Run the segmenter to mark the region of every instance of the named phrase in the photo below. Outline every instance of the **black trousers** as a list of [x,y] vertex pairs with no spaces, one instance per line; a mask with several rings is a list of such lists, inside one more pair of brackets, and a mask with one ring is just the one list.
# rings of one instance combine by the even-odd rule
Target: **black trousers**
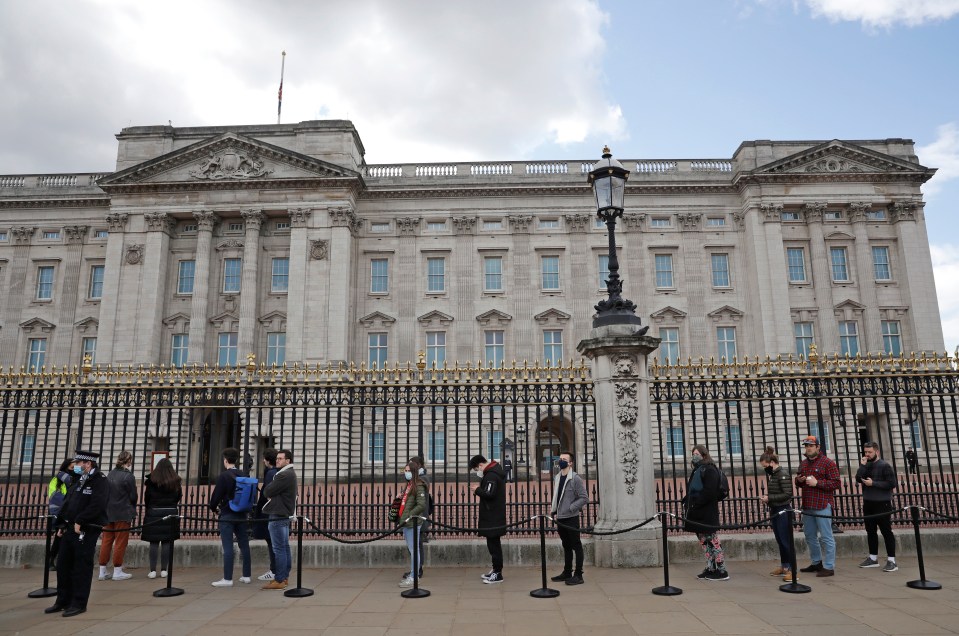
[[[563,525],[557,525],[557,530],[562,543],[564,554],[564,573],[573,573],[582,577],[584,561],[584,552],[579,531],[580,525],[580,518],[578,517],[558,518],[557,523]],[[573,570],[573,556],[575,552],[575,570]]]
[[87,531],[82,541],[72,528],[65,532],[61,540],[57,561],[57,595],[56,604],[68,608],[73,607],[85,609],[89,598],[94,572],[93,568],[96,554],[96,546],[100,531]]
[[494,537],[486,537],[487,545],[492,561],[492,570],[496,572],[502,572],[503,566],[503,554],[501,540],[501,536],[496,536]]
[[[891,524],[891,514],[882,517],[870,519],[865,519],[865,525],[869,554],[878,554],[878,541],[877,528],[882,534],[887,554],[890,558],[896,556],[896,543]],[[883,502],[863,501],[863,516],[892,511],[892,502]]]
[[780,556],[780,562],[783,567],[791,567],[794,546],[791,539],[790,526],[793,520],[792,514],[777,514],[789,508],[786,506],[774,506],[769,510],[772,517],[771,524],[779,550]]

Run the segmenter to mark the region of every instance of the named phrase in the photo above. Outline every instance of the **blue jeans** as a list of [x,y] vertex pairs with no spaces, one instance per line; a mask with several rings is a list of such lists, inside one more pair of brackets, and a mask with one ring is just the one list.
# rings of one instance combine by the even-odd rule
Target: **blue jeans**
[[242,577],[251,577],[251,557],[246,516],[232,515],[221,513],[218,526],[224,555],[223,570],[223,578],[227,580],[233,580],[234,555],[233,542],[234,535],[239,546],[242,560]]
[[[803,509],[803,528],[812,563],[821,563],[825,569],[833,570],[835,568],[836,546],[831,526],[832,518],[832,507],[828,506],[821,510]],[[825,550],[825,557],[823,558],[820,540]],[[822,515],[817,517],[808,516],[810,514]]]
[[413,571],[419,569],[422,565],[423,554],[422,551],[422,545],[418,546],[419,567],[413,564],[414,534],[415,529],[411,527],[403,527],[403,535],[411,557],[411,577]]
[[289,542],[290,526],[290,518],[271,515],[268,528],[275,560],[274,579],[278,581],[287,581],[291,570],[292,556]]

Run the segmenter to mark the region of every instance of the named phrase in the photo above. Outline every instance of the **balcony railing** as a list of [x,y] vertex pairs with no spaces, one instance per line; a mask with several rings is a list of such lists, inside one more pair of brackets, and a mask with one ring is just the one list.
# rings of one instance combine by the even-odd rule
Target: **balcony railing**
[[110,173],[99,173],[48,174],[22,175],[0,175],[0,189],[15,189],[19,190],[44,189],[93,188],[97,187],[97,181]]

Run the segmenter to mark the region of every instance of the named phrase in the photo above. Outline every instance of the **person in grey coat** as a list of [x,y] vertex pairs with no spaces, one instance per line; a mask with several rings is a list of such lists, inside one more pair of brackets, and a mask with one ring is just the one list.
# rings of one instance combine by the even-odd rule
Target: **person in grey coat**
[[275,463],[277,471],[273,479],[261,492],[269,499],[263,507],[263,513],[268,515],[269,520],[268,525],[276,566],[274,573],[274,580],[268,582],[262,589],[279,590],[287,588],[292,562],[292,555],[289,542],[290,524],[290,517],[294,515],[297,495],[297,478],[293,468],[293,453],[286,449],[277,451]]
[[[557,464],[560,469],[554,479],[553,495],[550,515],[556,520],[558,532],[563,546],[565,563],[563,572],[551,578],[554,582],[564,581],[566,585],[578,585],[584,582],[583,575],[584,553],[580,535],[580,513],[589,501],[587,489],[583,480],[573,469],[574,461],[574,454],[563,449],[560,454]],[[574,553],[576,558],[574,571],[573,560]]]
[[116,581],[130,579],[132,575],[123,571],[123,562],[129,539],[129,529],[135,516],[138,497],[136,482],[132,471],[133,455],[125,450],[119,453],[114,469],[108,473],[107,478],[110,488],[110,492],[106,511],[108,523],[104,528],[99,556],[99,580],[111,579],[111,575],[106,571],[112,554],[113,566],[112,579]]
[[[869,554],[859,567],[864,568],[879,567],[878,556],[878,540],[877,529],[881,531],[887,553],[887,563],[882,567],[883,572],[894,572],[898,570],[896,562],[896,542],[891,523],[892,503],[892,491],[897,488],[898,480],[895,472],[891,466],[880,457],[879,445],[875,442],[866,442],[863,447],[863,454],[855,480],[862,485],[863,509]],[[877,514],[884,514],[880,517],[868,518]]]

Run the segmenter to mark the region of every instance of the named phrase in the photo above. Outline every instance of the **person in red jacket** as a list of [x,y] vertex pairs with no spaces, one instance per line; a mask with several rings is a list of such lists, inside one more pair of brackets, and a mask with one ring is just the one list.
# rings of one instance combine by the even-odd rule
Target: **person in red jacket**
[[811,564],[801,569],[802,572],[815,572],[817,577],[826,577],[834,575],[836,553],[836,546],[831,524],[834,500],[834,491],[841,486],[840,475],[836,463],[821,453],[819,439],[814,436],[806,436],[803,441],[806,458],[802,462],[795,480],[795,484],[802,494],[803,526],[807,544],[810,552]]

